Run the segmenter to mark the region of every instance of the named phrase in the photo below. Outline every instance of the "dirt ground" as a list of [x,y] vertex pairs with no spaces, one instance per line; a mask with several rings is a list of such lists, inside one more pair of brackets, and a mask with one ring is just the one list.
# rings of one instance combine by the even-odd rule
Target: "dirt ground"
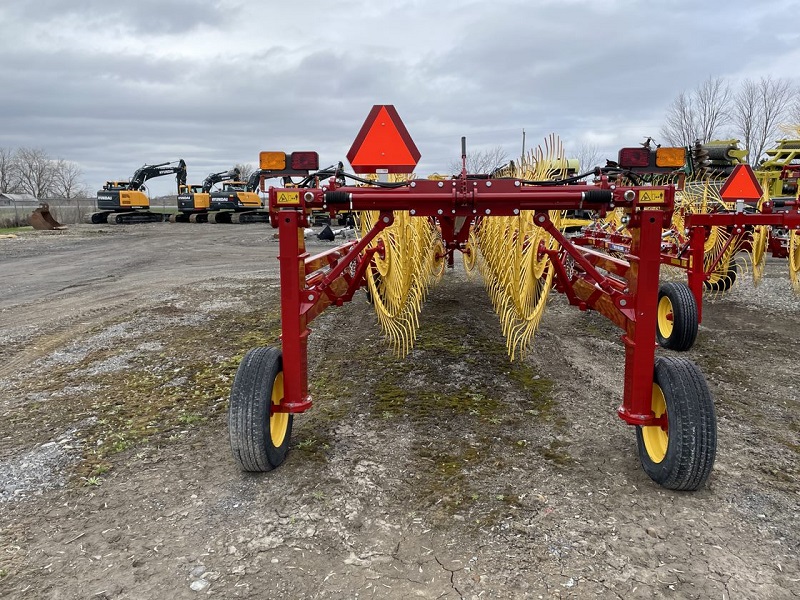
[[0,597],[25,599],[280,598],[794,598],[800,596],[800,433],[797,359],[800,342],[800,303],[792,293],[785,261],[769,260],[764,281],[756,288],[744,277],[726,297],[707,302],[697,344],[688,354],[704,369],[714,396],[719,422],[718,461],[705,489],[691,493],[670,492],[654,484],[639,467],[634,432],[614,414],[622,393],[623,349],[618,330],[597,314],[579,312],[554,293],[531,351],[523,361],[508,362],[499,324],[480,280],[467,277],[458,264],[433,290],[422,313],[417,346],[405,360],[391,356],[365,298],[327,312],[312,325],[309,376],[315,407],[296,418],[287,463],[269,474],[239,473],[229,452],[226,397],[240,357],[251,347],[275,343],[278,333],[277,243],[269,226],[156,224],[130,226],[75,226],[64,232],[31,232],[0,242]]

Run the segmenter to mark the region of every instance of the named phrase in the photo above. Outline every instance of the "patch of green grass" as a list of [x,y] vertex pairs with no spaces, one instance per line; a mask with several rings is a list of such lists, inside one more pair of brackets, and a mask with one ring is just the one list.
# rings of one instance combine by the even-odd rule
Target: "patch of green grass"
[[[164,347],[161,353],[137,357],[131,361],[131,367],[123,371],[86,377],[85,382],[102,386],[102,391],[75,399],[63,409],[71,415],[95,416],[97,420],[86,432],[84,438],[84,462],[77,468],[77,475],[86,479],[98,477],[110,469],[114,455],[156,439],[160,441],[178,439],[182,431],[222,417],[226,409],[231,386],[241,358],[252,347],[275,344],[279,333],[278,307],[267,311],[261,310],[222,313],[191,327],[177,325],[163,330],[160,340]],[[56,390],[70,384],[70,376],[76,369],[83,369],[115,355],[116,349],[105,349],[92,352],[78,364],[57,367],[49,376],[45,387]],[[185,383],[174,385],[176,377],[185,378]],[[259,301],[250,304],[259,307],[267,303]]]
[[468,329],[462,324],[443,319],[426,323],[424,328],[419,331],[415,345],[415,349],[438,354],[450,358],[467,356],[470,352],[468,341],[469,335]]
[[800,453],[800,444],[793,443],[789,442],[788,441],[785,445],[791,450],[797,453]]
[[0,234],[17,234],[26,232],[33,231],[33,227],[29,226],[21,226],[17,227],[0,227]]
[[565,448],[569,446],[569,443],[556,440],[552,440],[548,447],[542,447],[537,449],[543,458],[558,466],[567,466],[573,463],[574,461]]
[[294,447],[308,458],[317,461],[326,462],[328,457],[328,452],[331,446],[331,440],[324,431],[315,430],[314,436],[299,440]]

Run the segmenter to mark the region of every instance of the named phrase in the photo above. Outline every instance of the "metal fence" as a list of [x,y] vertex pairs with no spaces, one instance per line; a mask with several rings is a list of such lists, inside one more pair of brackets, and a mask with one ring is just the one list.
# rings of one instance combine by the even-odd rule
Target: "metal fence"
[[[96,203],[96,198],[75,198],[70,200],[58,199],[42,201],[49,205],[50,212],[56,220],[63,224],[86,223],[90,214],[97,210]],[[23,203],[14,203],[0,206],[0,227],[7,227],[24,226],[28,224],[28,220],[31,214],[39,205],[28,202]]]

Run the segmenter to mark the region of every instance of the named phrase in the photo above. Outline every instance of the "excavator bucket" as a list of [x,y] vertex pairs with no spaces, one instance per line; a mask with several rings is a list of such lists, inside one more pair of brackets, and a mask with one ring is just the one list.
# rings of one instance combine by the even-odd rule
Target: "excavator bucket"
[[66,226],[61,224],[53,217],[49,211],[49,205],[46,203],[42,203],[38,208],[34,210],[29,219],[29,223],[34,229],[41,230],[62,230],[67,228]]

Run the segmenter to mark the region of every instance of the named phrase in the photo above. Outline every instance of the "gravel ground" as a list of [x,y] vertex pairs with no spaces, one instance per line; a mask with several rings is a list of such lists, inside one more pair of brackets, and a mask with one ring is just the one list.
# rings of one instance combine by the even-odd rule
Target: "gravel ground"
[[[633,430],[615,416],[622,392],[624,350],[617,329],[596,313],[580,313],[554,294],[530,354],[510,364],[498,322],[480,282],[456,267],[432,291],[422,314],[416,349],[404,360],[392,357],[363,298],[319,317],[310,338],[309,379],[316,406],[295,418],[289,458],[277,471],[256,476],[238,473],[228,448],[227,395],[238,360],[249,347],[275,343],[278,332],[277,242],[270,227],[175,224],[126,226],[76,226],[64,232],[35,232],[0,241],[0,320],[0,596],[20,599],[197,597],[240,598],[795,598],[800,595],[799,472],[800,431],[796,367],[800,334],[800,302],[791,292],[785,261],[769,260],[763,282],[757,288],[744,276],[729,294],[706,302],[697,345],[687,354],[703,369],[714,397],[720,426],[717,462],[706,487],[695,493],[673,493],[654,484],[639,466]],[[329,248],[324,242],[309,241],[310,250]]]

